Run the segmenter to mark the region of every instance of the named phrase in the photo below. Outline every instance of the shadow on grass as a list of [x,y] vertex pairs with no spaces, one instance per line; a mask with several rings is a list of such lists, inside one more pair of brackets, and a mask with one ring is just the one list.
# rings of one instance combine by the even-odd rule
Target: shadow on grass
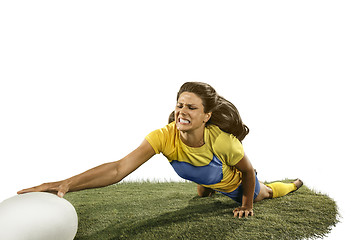
[[[214,231],[213,227],[219,228],[219,226],[212,226],[215,225],[208,222],[215,222],[208,219],[216,219],[220,220],[225,214],[227,218],[231,219],[232,215],[231,210],[236,207],[236,204],[229,204],[218,201],[207,201],[198,197],[195,197],[189,201],[189,205],[183,209],[167,212],[152,218],[137,219],[130,222],[118,222],[97,233],[92,236],[87,236],[86,239],[98,239],[99,236],[108,236],[108,239],[204,239],[204,232],[206,232],[206,239],[217,239],[219,235],[219,231]],[[232,229],[230,225],[226,229],[226,225],[221,225],[221,232]]]

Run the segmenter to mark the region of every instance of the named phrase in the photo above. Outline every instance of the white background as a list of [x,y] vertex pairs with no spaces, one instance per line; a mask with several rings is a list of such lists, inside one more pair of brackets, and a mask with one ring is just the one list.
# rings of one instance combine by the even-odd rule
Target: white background
[[[1,1],[0,9],[0,201],[12,196],[20,189],[51,181],[62,180],[105,162],[118,160],[137,147],[148,133],[165,125],[169,114],[174,109],[177,89],[186,81],[201,81],[209,83],[221,94],[237,106],[244,121],[250,128],[250,133],[243,142],[246,153],[259,173],[260,180],[274,180],[301,177],[306,185],[333,198],[338,204],[342,218],[327,239],[337,239],[356,234],[356,216],[360,213],[356,195],[360,114],[359,109],[359,70],[360,62],[359,5],[354,1],[255,1],[248,3],[232,1]],[[179,180],[163,156],[157,155],[126,179]]]

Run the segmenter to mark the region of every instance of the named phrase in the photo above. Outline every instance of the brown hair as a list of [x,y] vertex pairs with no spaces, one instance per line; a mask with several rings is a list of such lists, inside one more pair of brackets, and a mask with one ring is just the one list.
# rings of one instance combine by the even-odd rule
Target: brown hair
[[[219,127],[223,131],[232,134],[237,137],[241,142],[249,132],[249,128],[242,122],[240,115],[236,107],[232,103],[221,96],[217,94],[214,88],[208,84],[199,82],[185,82],[181,87],[177,95],[177,101],[182,92],[190,92],[195,94],[201,98],[204,108],[204,112],[207,113],[212,112],[211,119],[205,124],[213,124]],[[174,111],[170,115],[168,120],[169,124],[175,120]]]

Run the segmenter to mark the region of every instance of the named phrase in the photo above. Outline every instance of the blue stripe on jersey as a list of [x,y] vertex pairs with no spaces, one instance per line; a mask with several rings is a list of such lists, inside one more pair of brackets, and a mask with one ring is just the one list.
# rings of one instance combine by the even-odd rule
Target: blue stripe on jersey
[[171,161],[171,165],[179,176],[183,178],[194,182],[199,184],[206,185],[210,185],[218,183],[222,180],[223,176],[222,167],[222,162],[213,154],[213,159],[208,165],[204,166],[194,166],[188,162],[184,162],[175,160]]

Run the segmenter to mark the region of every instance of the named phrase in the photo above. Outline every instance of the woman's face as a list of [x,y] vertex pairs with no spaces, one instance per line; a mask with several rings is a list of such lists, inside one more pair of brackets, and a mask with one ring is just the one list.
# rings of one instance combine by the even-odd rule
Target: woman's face
[[203,104],[202,99],[195,94],[190,92],[184,92],[179,96],[175,110],[175,118],[177,129],[181,131],[192,131],[197,129],[201,127],[205,127],[205,123],[210,119],[212,113],[205,113]]

